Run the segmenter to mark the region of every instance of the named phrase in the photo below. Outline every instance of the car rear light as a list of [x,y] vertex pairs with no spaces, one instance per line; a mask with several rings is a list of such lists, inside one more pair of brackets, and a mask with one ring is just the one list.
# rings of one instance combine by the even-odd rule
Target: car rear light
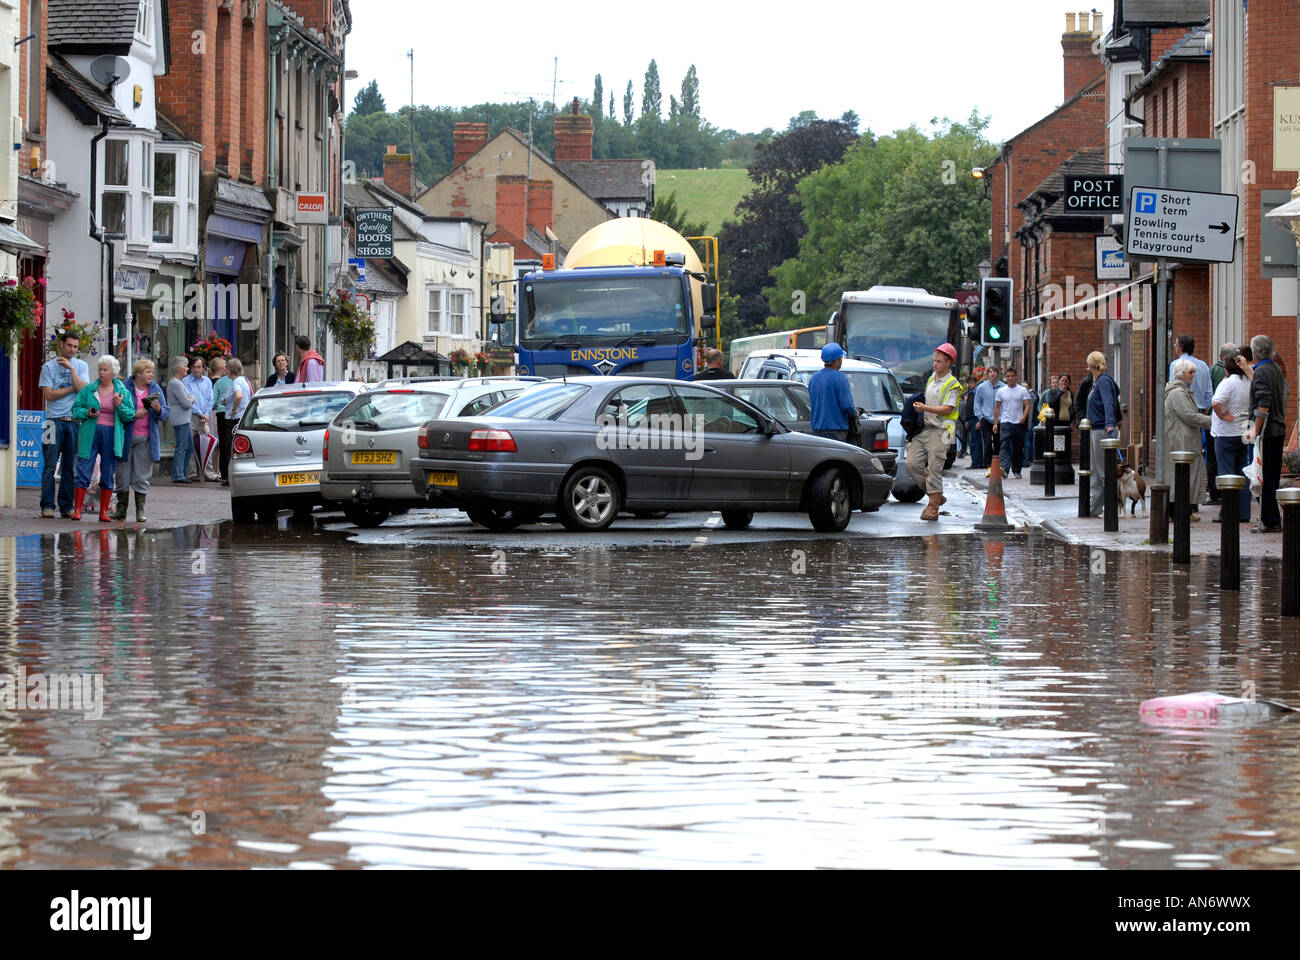
[[421,426],[418,432],[418,447],[422,449],[429,449],[429,434],[427,424],[422,426]]
[[517,447],[513,437],[507,430],[478,429],[471,432],[468,444],[469,452],[517,452]]
[[250,439],[246,435],[240,434],[234,437],[232,445],[232,457],[241,459],[252,457],[252,447]]
[[327,427],[324,436],[322,460],[327,462],[329,458],[329,453],[330,433]]
[[873,451],[887,451],[889,448],[887,435],[883,433],[879,433],[875,437],[872,448]]

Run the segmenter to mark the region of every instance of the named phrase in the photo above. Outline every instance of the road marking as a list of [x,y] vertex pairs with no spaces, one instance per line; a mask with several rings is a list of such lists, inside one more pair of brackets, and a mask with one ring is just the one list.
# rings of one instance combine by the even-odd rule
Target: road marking
[[[719,525],[722,521],[720,512],[715,512],[705,521],[704,528],[707,531],[711,531]],[[706,535],[695,536],[692,544],[689,549],[693,551],[701,549],[709,543],[709,537]]]

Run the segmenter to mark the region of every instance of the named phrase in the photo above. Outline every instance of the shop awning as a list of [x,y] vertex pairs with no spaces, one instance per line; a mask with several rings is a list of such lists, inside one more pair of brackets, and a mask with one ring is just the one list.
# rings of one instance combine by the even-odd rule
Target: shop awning
[[206,244],[205,268],[207,272],[221,275],[234,276],[241,272],[248,249],[247,242],[219,238],[209,235]]
[[261,244],[263,236],[263,225],[234,217],[212,214],[207,221],[207,233],[209,237],[219,237],[244,243]]
[[17,229],[6,224],[0,223],[0,248],[15,255],[27,252],[44,254],[45,248]]

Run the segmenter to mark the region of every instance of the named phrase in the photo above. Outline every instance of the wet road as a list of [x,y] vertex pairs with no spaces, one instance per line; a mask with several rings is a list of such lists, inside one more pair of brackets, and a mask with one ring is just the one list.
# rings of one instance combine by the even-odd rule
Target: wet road
[[1020,535],[1004,543],[929,535],[883,539],[806,536],[806,518],[769,518],[773,529],[719,534],[700,516],[624,525],[624,540],[581,539],[543,527],[512,538],[416,524],[404,529],[191,527],[162,532],[107,530],[0,541],[0,673],[103,675],[103,712],[0,708],[0,864],[7,867],[288,866],[298,868],[388,866],[1182,867],[1300,867],[1300,724],[1284,721],[1198,729],[1156,729],[1138,721],[1138,702],[1159,693],[1236,689],[1252,677],[1263,695],[1300,703],[1296,631],[1257,599],[1275,568],[1247,561],[1241,598],[1219,598],[1214,564],[1198,557],[1188,572],[1147,554],[1102,554]]

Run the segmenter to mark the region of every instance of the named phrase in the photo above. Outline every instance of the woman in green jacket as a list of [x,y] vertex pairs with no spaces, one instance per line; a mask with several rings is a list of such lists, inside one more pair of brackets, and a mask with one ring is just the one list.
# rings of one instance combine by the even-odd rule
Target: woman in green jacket
[[72,519],[80,520],[96,457],[99,458],[100,482],[100,522],[110,522],[108,510],[113,491],[116,462],[124,453],[126,440],[126,425],[134,420],[136,413],[134,397],[118,377],[120,365],[114,356],[104,355],[97,359],[98,379],[88,385],[79,393],[72,410],[73,420],[80,420],[77,469]]

